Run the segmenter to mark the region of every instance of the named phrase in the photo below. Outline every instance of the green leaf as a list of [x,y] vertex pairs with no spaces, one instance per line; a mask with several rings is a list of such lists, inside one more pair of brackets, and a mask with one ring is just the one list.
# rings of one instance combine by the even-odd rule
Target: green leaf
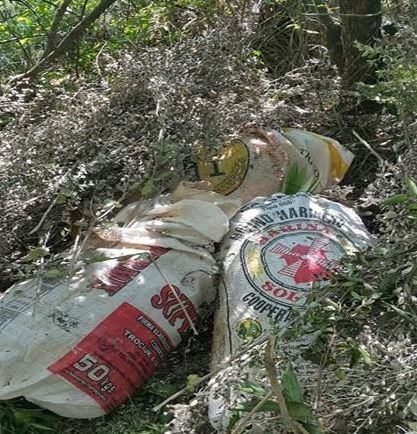
[[417,186],[415,182],[410,178],[406,177],[406,182],[408,190],[409,195],[413,198],[417,198]]
[[163,383],[159,382],[151,385],[148,389],[151,394],[155,395],[164,399],[172,395],[177,392],[180,388],[179,384],[173,383]]
[[60,192],[57,196],[56,199],[56,203],[59,204],[66,204],[71,197],[71,195]]
[[187,384],[186,386],[189,391],[193,392],[198,385],[199,385],[201,378],[201,377],[195,374],[192,374],[187,376]]
[[297,403],[303,403],[303,394],[297,379],[296,375],[293,370],[289,365],[283,372],[281,380],[284,393],[290,402],[291,401]]
[[291,166],[286,175],[284,181],[282,189],[282,193],[287,194],[294,194],[302,190],[305,185],[307,181],[307,172],[300,166],[299,166],[298,162],[294,162]]
[[31,423],[31,427],[40,429],[44,431],[47,431],[56,432],[56,429],[51,427],[46,426],[41,424],[35,423]]
[[417,417],[417,395],[415,395],[410,401],[407,407],[413,415]]
[[234,427],[238,421],[239,421],[241,417],[239,413],[240,412],[233,412],[233,413],[229,421],[228,427],[227,428],[227,432],[231,432]]
[[287,407],[290,414],[292,418],[298,421],[305,422],[307,422],[315,424],[317,420],[313,414],[311,407],[305,404],[300,403],[296,402],[287,402]]
[[358,348],[359,351],[362,359],[364,363],[368,366],[370,366],[374,363],[373,362],[369,353],[362,345],[359,345]]
[[[258,412],[269,412],[280,413],[280,410],[278,405],[275,401],[267,400],[258,410]],[[244,403],[243,404],[241,410],[248,412],[252,411],[255,406],[259,403],[261,399],[257,398],[251,400]]]
[[28,254],[23,257],[22,260],[26,262],[33,262],[49,253],[49,249],[42,247],[38,247],[31,249],[28,253]]
[[336,377],[340,380],[344,380],[346,377],[346,372],[340,368],[337,368],[335,371],[335,373]]
[[64,276],[65,274],[65,269],[61,268],[52,268],[50,269],[49,269],[44,272],[44,277],[52,279],[56,278],[60,278]]
[[399,204],[405,202],[409,199],[409,196],[405,194],[397,194],[382,201],[382,205],[384,206],[393,205]]
[[263,397],[267,394],[266,390],[262,387],[254,383],[250,382],[245,382],[240,388],[241,391],[245,393],[251,394],[251,395]]
[[[304,424],[310,433],[315,434],[323,434],[324,432],[321,428],[317,418],[314,415],[310,406],[301,403],[295,402],[286,402],[287,408],[291,417],[295,420]],[[277,414],[281,414],[279,406],[276,401],[269,400],[264,403],[261,408],[258,409],[258,413],[261,412],[271,412]],[[247,412],[252,411],[255,406],[259,403],[260,399],[254,399],[244,403],[241,409]]]
[[158,175],[155,179],[158,182],[166,181],[168,179],[173,176],[174,172],[170,170],[163,172]]
[[156,188],[153,179],[149,179],[144,185],[141,190],[142,195],[147,196],[149,196],[156,192]]
[[325,434],[325,433],[321,426],[319,425],[307,423],[304,423],[303,425],[306,430],[311,434]]

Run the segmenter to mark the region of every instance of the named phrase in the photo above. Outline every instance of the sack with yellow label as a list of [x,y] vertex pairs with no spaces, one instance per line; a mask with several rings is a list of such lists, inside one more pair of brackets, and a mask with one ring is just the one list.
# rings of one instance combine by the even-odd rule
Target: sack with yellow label
[[280,131],[254,128],[227,143],[213,155],[206,147],[197,153],[196,168],[198,178],[209,182],[215,192],[240,198],[245,203],[259,196],[269,196],[274,193],[281,192],[288,194],[293,194],[300,191],[317,193],[333,186],[340,182],[346,173],[353,159],[354,155],[335,140],[313,133],[291,128],[285,128]]
[[[288,158],[286,150],[278,140],[270,138],[266,131],[259,129],[254,129],[248,131],[238,138],[233,139],[224,145],[214,154],[206,148],[199,150],[196,163],[197,179],[208,181],[215,192],[240,198],[244,204],[255,197],[269,195],[280,190],[284,177],[284,172]],[[282,135],[280,140],[287,141]]]
[[[282,136],[286,138],[299,154],[289,159],[289,164],[287,167],[284,183],[281,190],[287,194],[293,194],[299,191],[304,191],[312,193],[318,193],[324,190],[332,187],[341,181],[347,172],[354,157],[352,153],[335,140],[318,134],[297,129],[291,128],[283,128],[280,133],[273,131],[270,132],[270,136],[275,137],[278,143],[283,143],[284,147],[287,142],[282,141]],[[299,156],[304,157],[301,161]],[[296,172],[301,172],[300,176]]]

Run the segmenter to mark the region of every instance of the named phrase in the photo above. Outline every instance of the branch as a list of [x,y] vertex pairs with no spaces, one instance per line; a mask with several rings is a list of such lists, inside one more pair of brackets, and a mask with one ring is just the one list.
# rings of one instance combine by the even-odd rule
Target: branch
[[323,25],[328,29],[338,25],[338,24],[331,15],[331,12],[329,6],[325,3],[322,2],[318,3],[317,0],[314,0],[314,6],[316,10],[316,13],[312,14],[307,14],[317,16]]
[[55,49],[56,43],[56,38],[59,26],[66,12],[68,7],[73,0],[64,0],[59,7],[56,12],[48,35],[48,39],[46,49],[43,57],[45,57]]
[[8,29],[8,31],[15,39],[15,40],[21,49],[26,60],[27,66],[28,67],[30,66],[31,62],[31,57],[30,53],[24,46],[19,39],[23,39],[19,35],[15,33],[9,23],[7,15],[0,8],[0,16],[6,25]]
[[40,17],[37,13],[35,9],[32,7],[30,3],[26,2],[26,0],[14,0],[18,3],[20,3],[23,5],[29,10],[31,11],[35,18],[39,26],[42,30],[46,32],[46,29],[42,22],[41,18]]
[[240,419],[238,423],[233,430],[231,434],[242,434],[245,430],[250,420],[257,411],[261,409],[266,402],[273,396],[272,392],[270,392],[270,393],[264,396],[256,405],[244,418]]
[[369,144],[369,143],[364,140],[355,130],[352,130],[352,134],[358,139],[361,144],[367,148],[370,152],[372,154],[378,159],[380,163],[385,164],[386,162]]
[[284,423],[296,433],[303,434],[309,434],[302,424],[292,418],[288,409],[280,382],[278,379],[278,374],[275,363],[275,339],[272,334],[268,339],[267,345],[265,349],[265,354],[264,359],[266,372],[271,385],[272,392],[275,396],[281,413],[284,420]]
[[44,70],[53,62],[58,58],[65,54],[71,46],[74,43],[82,37],[89,26],[100,17],[102,13],[108,9],[111,5],[118,0],[102,0],[92,11],[69,32],[55,49],[45,57],[40,60],[35,66],[25,73],[11,78],[10,83],[14,83],[26,78],[33,79],[37,75]]
[[32,39],[46,36],[43,34],[36,34],[38,35],[34,35],[26,37],[15,37],[8,39],[4,40],[0,40],[0,45],[19,41],[21,39]]

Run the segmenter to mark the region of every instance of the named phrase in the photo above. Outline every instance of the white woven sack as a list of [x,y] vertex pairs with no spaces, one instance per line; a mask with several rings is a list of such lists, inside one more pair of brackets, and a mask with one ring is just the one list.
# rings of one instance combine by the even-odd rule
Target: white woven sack
[[98,234],[102,239],[94,243],[93,254],[108,258],[88,265],[86,251],[77,273],[67,281],[34,279],[14,285],[0,298],[0,400],[21,396],[62,416],[78,418],[94,418],[109,412],[141,386],[169,356],[171,351],[197,322],[201,309],[215,297],[212,276],[215,271],[215,262],[210,252],[213,242],[219,242],[229,227],[229,219],[239,206],[237,202],[211,192],[204,192],[181,185],[173,195],[145,204],[134,204],[121,211],[116,220],[122,227],[116,225]]
[[[289,196],[277,194],[269,198],[257,198],[242,208],[232,221],[230,231],[223,241],[221,254],[224,272],[219,292],[220,301],[215,316],[212,363],[214,370],[225,363],[230,357],[243,349],[245,345],[284,327],[290,319],[292,306],[303,306],[306,295],[314,285],[325,285],[328,281],[324,280],[337,266],[341,258],[369,246],[371,239],[360,218],[350,209],[342,205],[317,196],[301,193]],[[210,417],[214,426],[221,431],[227,426],[233,401],[234,390],[222,391],[214,380],[211,390]]]
[[340,182],[346,173],[353,159],[353,154],[333,139],[310,132],[289,128],[285,128],[280,131],[256,128],[247,131],[237,138],[233,139],[224,145],[214,156],[205,148],[198,153],[196,167],[198,179],[209,181],[213,190],[219,193],[239,198],[244,204],[258,196],[269,196],[277,192],[294,193],[299,191],[312,192],[320,192],[335,185]]

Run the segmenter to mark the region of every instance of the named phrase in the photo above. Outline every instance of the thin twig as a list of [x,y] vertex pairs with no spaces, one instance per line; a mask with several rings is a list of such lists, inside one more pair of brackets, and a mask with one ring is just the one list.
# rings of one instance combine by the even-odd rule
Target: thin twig
[[[234,362],[242,356],[247,354],[256,347],[260,347],[265,344],[268,340],[268,336],[262,335],[256,339],[250,344],[246,346],[240,351],[234,354],[230,357],[218,365],[218,367],[212,370],[208,373],[202,377],[201,377],[195,382],[195,386],[199,385],[209,379],[218,374],[225,369],[231,366],[232,362]],[[184,388],[174,394],[170,396],[157,406],[153,407],[152,411],[156,412],[160,410],[172,401],[186,393],[190,391],[188,387],[184,387]],[[285,332],[285,330],[292,326],[296,320],[295,318],[287,323],[286,327],[277,333],[277,338],[281,337]],[[318,298],[318,302],[319,301],[327,297],[325,292]]]
[[[19,36],[18,37],[14,37],[9,39],[1,40],[0,41],[0,45],[19,41],[21,39],[23,39],[23,37]],[[46,35],[44,34],[38,34],[30,36],[24,38],[27,39],[32,39],[36,38],[43,37]]]
[[[376,12],[378,13],[368,14],[355,14],[335,13],[335,16],[351,17],[358,18],[368,18],[378,16],[382,14],[382,12]],[[314,13],[302,13],[302,15],[309,16],[318,16],[329,15],[326,13],[321,13],[318,12]]]
[[[234,354],[222,362],[214,369],[202,377],[201,377],[193,384],[196,386],[210,379],[224,370],[231,366],[231,364],[240,358],[241,356],[246,355],[253,349],[257,347],[261,348],[268,340],[268,336],[262,335],[246,346],[240,351]],[[156,412],[160,410],[165,406],[171,402],[189,391],[189,387],[184,387],[184,388],[175,393],[153,408],[152,411]],[[286,330],[296,323],[296,318],[292,318],[286,325],[287,326],[276,333],[277,340],[284,335]],[[325,291],[318,297],[317,302],[319,302],[327,297],[327,293]]]
[[[265,343],[268,337],[261,337],[259,340],[255,341],[250,345],[246,347],[241,351],[237,353],[223,362],[219,366],[197,380],[194,384],[194,387],[208,380],[222,371],[226,368],[229,367],[232,362],[236,360],[244,354],[245,354],[257,345],[261,345]],[[190,391],[188,387],[184,387],[184,388],[172,395],[166,399],[161,403],[151,409],[155,412],[160,410],[169,403],[179,397]]]
[[272,390],[277,400],[277,402],[284,420],[284,423],[288,425],[292,430],[301,434],[309,434],[307,430],[297,421],[292,418],[288,410],[283,392],[280,383],[278,379],[278,375],[275,363],[275,338],[272,334],[268,339],[267,345],[265,351],[265,357],[264,359],[266,372],[270,382]]
[[[175,393],[153,408],[152,411],[157,412],[159,411],[169,403],[174,400],[186,393],[190,391],[189,387],[187,386],[186,386]],[[209,379],[214,375],[221,371],[223,367],[214,370],[196,380],[195,383],[193,380],[193,385],[196,386],[204,382]]]
[[288,420],[291,419],[280,384],[278,379],[278,375],[275,364],[275,355],[274,346],[275,338],[271,335],[268,339],[267,345],[265,351],[265,358],[264,356],[265,367],[272,389],[278,402],[279,407],[284,419]]
[[239,420],[239,422],[236,426],[231,433],[232,434],[240,434],[244,431],[250,420],[257,411],[262,408],[263,405],[273,396],[272,392],[262,398],[250,412],[243,418]]
[[174,296],[178,302],[182,311],[183,311],[195,335],[199,335],[195,325],[188,312],[183,302],[177,293],[172,285],[165,276],[159,266],[153,258],[151,254],[149,254],[150,257],[153,264],[162,278],[169,287]]
[[56,195],[56,196],[50,205],[41,218],[39,222],[35,227],[35,228],[31,230],[28,234],[29,235],[31,235],[38,231],[42,226],[45,220],[52,209],[56,203],[58,198],[58,195]]
[[[42,290],[43,277],[45,265],[45,259],[43,254],[40,259],[40,264],[37,273],[37,281],[35,293],[35,299],[33,305],[32,312],[32,316],[35,316],[36,310],[36,308],[40,299],[41,290]],[[46,248],[46,246],[49,239],[50,234],[50,230],[48,230],[42,243],[41,247],[44,251]]]
[[[34,229],[31,230],[28,235],[31,235],[39,230],[42,226],[46,218],[56,203],[58,198],[58,193],[55,198],[43,215],[39,222]],[[59,186],[64,180],[67,176],[69,172],[68,170],[61,178],[57,181],[56,186]]]
[[336,330],[334,329],[331,339],[328,346],[327,345],[326,351],[321,361],[319,368],[317,383],[316,388],[316,393],[313,408],[316,409],[321,399],[321,388],[323,371],[327,363],[328,357],[333,346],[335,339],[337,336]]
[[99,58],[101,55],[104,49],[107,45],[108,41],[105,41],[101,48],[100,49],[95,59],[95,63],[97,71],[100,77],[103,77],[100,67],[99,62]]
[[352,134],[360,141],[360,143],[368,149],[381,163],[385,164],[387,162],[369,145],[370,144],[366,141],[361,137],[359,135],[355,130],[352,130]]
[[79,250],[80,233],[79,232],[76,236],[75,241],[73,247],[73,254],[70,262],[68,274],[68,277],[71,277],[74,271],[76,262],[79,255],[80,248]]

